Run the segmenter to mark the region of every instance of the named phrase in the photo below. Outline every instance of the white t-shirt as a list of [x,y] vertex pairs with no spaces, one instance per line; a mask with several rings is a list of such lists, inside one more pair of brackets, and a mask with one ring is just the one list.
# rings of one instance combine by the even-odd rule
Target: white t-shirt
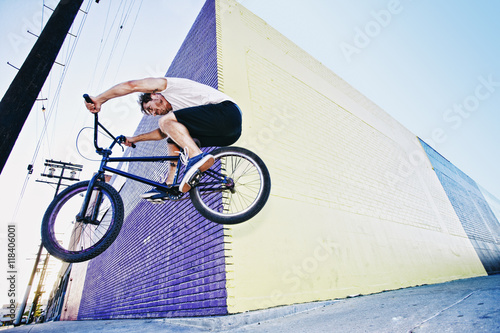
[[225,94],[209,86],[187,79],[166,77],[167,81],[167,87],[164,91],[160,92],[171,105],[173,110],[174,111],[185,108],[203,105],[220,103],[224,101],[230,101],[234,103],[234,100]]

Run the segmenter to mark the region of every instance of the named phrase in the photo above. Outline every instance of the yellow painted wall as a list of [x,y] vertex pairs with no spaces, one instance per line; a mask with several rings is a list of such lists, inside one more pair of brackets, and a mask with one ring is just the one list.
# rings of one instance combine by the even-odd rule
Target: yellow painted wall
[[263,158],[271,173],[272,191],[268,204],[257,217],[245,223],[227,228],[226,233],[228,311],[234,313],[286,304],[323,300],[429,283],[433,283],[486,274],[416,137],[387,114],[334,74],[264,22],[233,0],[217,0],[216,4],[220,89],[236,99],[243,109],[244,135],[235,145],[249,148]]

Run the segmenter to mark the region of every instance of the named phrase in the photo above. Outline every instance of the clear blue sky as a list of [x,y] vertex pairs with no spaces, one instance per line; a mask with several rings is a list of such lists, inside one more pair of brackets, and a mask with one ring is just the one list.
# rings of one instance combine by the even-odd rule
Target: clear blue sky
[[[377,104],[412,132],[432,145],[435,149],[495,196],[500,199],[500,178],[497,172],[499,163],[500,121],[500,44],[497,36],[500,29],[500,2],[483,0],[474,1],[388,0],[363,1],[321,0],[304,1],[294,0],[242,0],[242,4],[301,47]],[[164,74],[205,0],[172,1],[134,0],[120,1],[101,0],[98,5],[93,1],[84,27],[79,37],[57,104],[54,96],[63,68],[56,65],[53,74],[43,90],[45,115],[41,112],[42,102],[36,104],[0,178],[2,210],[3,215],[0,236],[4,245],[6,226],[11,221],[26,175],[26,168],[31,162],[45,119],[50,116],[48,129],[36,161],[34,174],[30,177],[16,221],[19,231],[19,261],[29,267],[32,261],[25,261],[25,257],[33,257],[39,243],[39,226],[43,212],[53,196],[54,188],[35,181],[43,170],[43,159],[51,159],[84,163],[75,152],[75,138],[77,130],[91,123],[91,117],[83,108],[81,97],[83,92],[95,93],[127,79]],[[51,11],[42,7],[42,0],[0,1],[1,61],[0,92],[2,96],[17,72],[7,62],[19,67],[37,39],[25,30],[40,34],[42,16],[47,21]],[[132,98],[108,103],[108,110],[118,110],[102,116],[107,123],[124,134],[132,133],[141,116]],[[75,37],[69,37],[57,61],[66,64]],[[24,268],[18,288],[22,295],[31,268]],[[80,12],[73,28],[75,34],[84,16]],[[55,8],[57,0],[46,0],[45,5]],[[4,302],[4,287],[0,284],[0,303]],[[80,147],[89,157],[93,157],[91,150]],[[94,170],[87,166],[82,179]],[[89,0],[81,8],[86,10]]]

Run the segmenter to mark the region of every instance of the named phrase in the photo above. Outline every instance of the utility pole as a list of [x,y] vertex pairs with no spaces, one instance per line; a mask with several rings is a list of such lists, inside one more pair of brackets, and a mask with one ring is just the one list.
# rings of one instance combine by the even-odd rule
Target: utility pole
[[84,0],[61,0],[48,21],[35,44],[0,102],[0,175],[4,167],[21,130],[46,79],[58,54],[60,49],[81,5]]
[[34,320],[37,309],[38,302],[44,291],[42,291],[43,285],[47,271],[50,255],[47,253],[45,256],[45,258],[40,275],[38,286],[36,291],[35,292],[35,296],[33,301],[28,315],[27,322],[28,323],[32,322]]
[[[59,192],[60,186],[69,186],[61,182],[64,180],[75,181],[79,181],[78,177],[84,166],[81,165],[64,162],[50,160],[46,160],[45,165],[45,172],[40,175],[50,179],[54,178],[59,180],[55,182],[44,180],[36,180],[39,182],[57,185],[54,197],[55,198]],[[43,249],[43,244],[40,244],[39,248],[32,272],[24,297],[23,301],[19,306],[17,315],[13,325],[17,326],[20,324],[31,290],[32,284],[38,268]],[[39,299],[42,293],[43,281],[46,272],[49,254],[47,254],[41,273],[38,286],[28,315],[27,323],[30,323],[33,319]],[[65,170],[70,170],[70,174],[68,178],[64,174]],[[60,175],[55,175],[56,169],[61,169]]]

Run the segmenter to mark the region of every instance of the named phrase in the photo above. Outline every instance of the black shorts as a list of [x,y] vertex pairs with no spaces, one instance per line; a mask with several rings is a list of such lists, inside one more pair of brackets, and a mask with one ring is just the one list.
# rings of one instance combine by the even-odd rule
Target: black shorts
[[199,140],[202,147],[217,146],[227,146],[232,144],[237,141],[241,134],[242,122],[241,113],[237,105],[230,101],[225,101],[218,104],[211,104],[192,107],[174,111],[174,114],[178,122],[183,124],[188,129],[191,136]]

